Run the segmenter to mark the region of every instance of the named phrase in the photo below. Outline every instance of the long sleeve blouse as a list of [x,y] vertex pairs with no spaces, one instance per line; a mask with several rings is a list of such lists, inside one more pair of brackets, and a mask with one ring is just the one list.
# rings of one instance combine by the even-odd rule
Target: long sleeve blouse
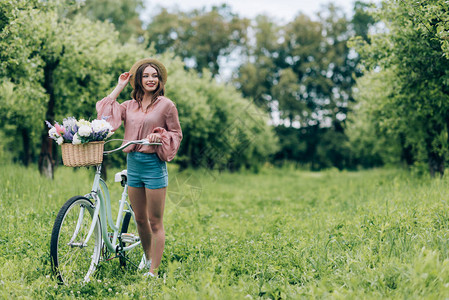
[[156,153],[162,161],[171,161],[175,156],[179,148],[182,137],[182,131],[179,121],[177,108],[171,100],[165,97],[160,96],[153,105],[150,111],[144,112],[140,109],[137,100],[129,100],[120,104],[114,99],[106,97],[97,102],[96,106],[98,119],[106,118],[113,128],[114,131],[121,126],[123,120],[125,131],[123,144],[131,140],[137,140],[146,138],[151,133],[161,133],[161,146],[130,145],[122,151],[128,152]]

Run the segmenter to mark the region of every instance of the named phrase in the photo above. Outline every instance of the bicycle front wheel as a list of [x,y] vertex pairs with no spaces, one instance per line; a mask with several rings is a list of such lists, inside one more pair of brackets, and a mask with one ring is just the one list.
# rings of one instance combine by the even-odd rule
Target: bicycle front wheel
[[75,284],[89,281],[91,276],[95,270],[100,258],[102,242],[101,226],[98,218],[93,232],[86,244],[85,240],[93,221],[94,207],[90,200],[81,196],[76,196],[69,199],[60,210],[56,218],[52,231],[50,251],[53,271],[61,283],[70,284]]

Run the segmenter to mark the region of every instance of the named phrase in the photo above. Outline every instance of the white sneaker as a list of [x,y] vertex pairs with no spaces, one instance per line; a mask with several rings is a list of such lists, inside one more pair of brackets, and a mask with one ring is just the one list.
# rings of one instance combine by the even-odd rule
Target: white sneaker
[[151,259],[149,260],[147,260],[145,254],[143,254],[141,261],[138,267],[139,270],[142,270],[147,268],[148,269],[150,268],[151,264]]
[[156,276],[152,273],[150,272],[146,272],[148,273],[144,273],[143,276],[146,277],[154,277]]

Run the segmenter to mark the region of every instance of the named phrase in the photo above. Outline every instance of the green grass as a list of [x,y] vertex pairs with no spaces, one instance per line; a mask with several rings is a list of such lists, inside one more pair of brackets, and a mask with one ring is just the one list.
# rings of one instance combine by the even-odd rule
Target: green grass
[[[51,275],[49,248],[51,230],[58,210],[67,199],[74,195],[88,193],[93,170],[74,170],[62,167],[57,170],[54,181],[41,178],[34,167],[27,168],[11,165],[4,165],[0,177],[0,296],[5,299],[18,298],[117,298],[216,299],[301,298],[374,299],[378,298],[437,299],[449,297],[449,179],[431,180],[402,171],[385,169],[355,172],[326,171],[317,173],[288,169],[263,168],[259,174],[241,172],[236,174],[199,171],[178,172],[170,165],[170,196],[166,204],[165,216],[166,246],[158,280],[149,280],[137,272],[121,270],[116,260],[103,264],[91,282],[83,286],[59,286]],[[119,185],[112,182],[113,170],[109,170],[109,182],[115,198],[119,197]]]

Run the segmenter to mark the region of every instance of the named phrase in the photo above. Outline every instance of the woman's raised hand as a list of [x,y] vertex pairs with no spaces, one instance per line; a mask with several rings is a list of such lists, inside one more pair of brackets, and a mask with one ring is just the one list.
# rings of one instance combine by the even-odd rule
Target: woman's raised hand
[[125,72],[123,73],[119,76],[118,83],[120,85],[125,86],[127,85],[129,81],[131,76],[129,72]]
[[129,81],[131,76],[129,72],[125,72],[120,75],[118,80],[118,84],[114,89],[109,95],[109,98],[116,100],[119,95],[124,88],[125,88]]

